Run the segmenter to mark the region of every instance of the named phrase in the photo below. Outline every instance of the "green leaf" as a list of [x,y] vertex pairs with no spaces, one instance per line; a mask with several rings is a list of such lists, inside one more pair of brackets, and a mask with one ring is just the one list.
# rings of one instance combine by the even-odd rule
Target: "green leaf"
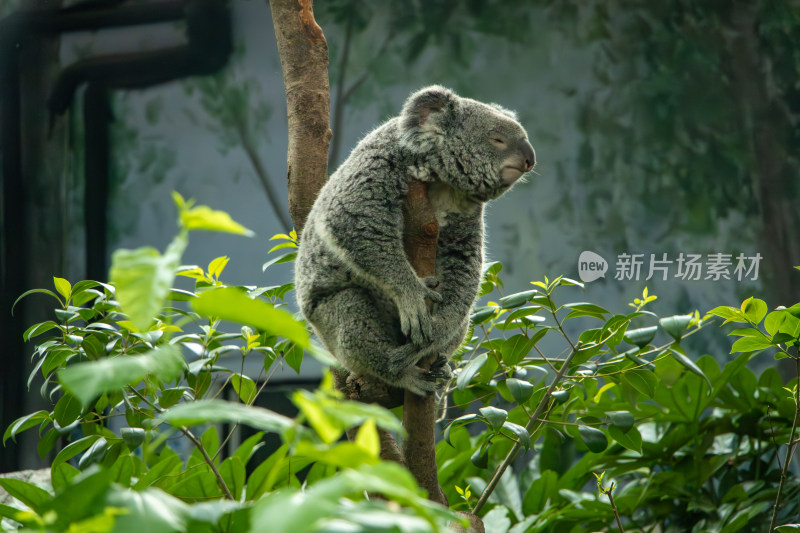
[[534,289],[517,293],[500,298],[499,303],[504,309],[508,309],[518,307],[528,302],[531,297],[538,293],[538,290]]
[[626,331],[624,336],[625,342],[642,348],[648,345],[652,341],[656,334],[658,327],[656,326],[652,326],[650,327],[640,328]]
[[530,448],[530,436],[528,432],[524,427],[514,423],[507,421],[505,421],[502,426],[505,429],[509,430],[518,438],[521,443],[526,449]]
[[692,372],[704,379],[708,385],[710,392],[713,388],[710,380],[696,364],[688,358],[681,348],[678,346],[671,346],[669,349],[670,352],[678,362]]
[[508,416],[508,411],[491,406],[487,406],[478,410],[487,421],[489,425],[493,430],[502,427]]
[[763,300],[751,297],[742,302],[741,310],[753,324],[759,324],[768,312],[767,304]]
[[49,492],[31,483],[13,478],[0,478],[0,486],[9,494],[23,503],[35,512],[39,514],[44,510],[46,504],[52,497]]
[[205,291],[191,302],[195,312],[203,316],[214,317],[233,321],[242,324],[246,324],[269,333],[282,336],[305,348],[309,345],[308,334],[303,324],[293,318],[291,314],[266,302],[248,297],[244,292],[232,287],[228,287]]
[[481,369],[488,359],[488,353],[481,353],[469,361],[469,362],[458,375],[456,381],[456,390],[464,390],[470,383],[475,374]]
[[745,323],[748,321],[746,315],[739,309],[729,306],[719,306],[709,311],[708,314],[718,316],[724,319],[723,324],[730,322]]
[[674,315],[676,316],[666,317],[659,320],[659,323],[664,330],[677,341],[679,341],[692,319],[692,315]]
[[500,347],[500,351],[502,355],[503,362],[510,367],[517,366],[528,354],[541,337],[534,336],[530,338],[521,334],[517,334],[504,341]]
[[633,427],[626,431],[624,431],[620,428],[614,425],[608,427],[609,434],[614,440],[624,447],[638,453],[642,453],[642,438],[640,433],[637,428]]
[[605,434],[601,430],[588,426],[580,425],[578,429],[579,434],[582,440],[589,450],[594,453],[599,453],[605,450],[608,445],[608,440]]
[[120,429],[120,434],[123,440],[130,451],[136,450],[144,441],[146,434],[145,430],[142,428],[125,427]]
[[52,329],[58,327],[58,324],[52,321],[48,321],[36,324],[27,329],[23,334],[23,340],[27,341]]
[[44,289],[32,289],[27,291],[21,295],[16,299],[12,305],[11,312],[13,317],[13,311],[17,303],[21,300],[27,296],[31,294],[38,293],[46,294],[56,299],[63,308],[64,303],[56,294],[51,291]]
[[152,375],[165,382],[170,381],[180,376],[185,368],[185,362],[177,347],[171,345],[164,345],[142,355],[130,356],[122,355],[105,359],[75,364],[60,371],[58,375],[60,383],[86,406],[103,393],[115,391],[127,385],[135,385],[147,375]]
[[607,413],[607,415],[612,424],[618,428],[624,433],[633,427],[634,421],[634,417],[630,412],[626,411],[612,411]]
[[244,235],[250,237],[255,236],[254,232],[248,229],[232,219],[229,214],[224,211],[214,210],[207,206],[198,206],[181,213],[181,225],[188,230],[203,230],[223,232]]
[[208,423],[224,422],[245,424],[257,429],[272,432],[281,432],[295,425],[294,420],[267,409],[219,400],[199,400],[194,402],[177,405],[161,413],[160,418],[175,426],[190,426]]
[[51,466],[51,471],[60,465],[91,447],[93,443],[101,437],[95,434],[81,438],[71,443],[62,449],[55,457]]
[[529,400],[534,390],[534,385],[528,382],[514,378],[510,378],[506,380],[506,384],[512,396],[517,403],[523,404]]
[[655,367],[654,372],[657,377],[662,380],[666,387],[671,388],[679,379],[683,372],[685,367],[674,358],[672,357],[660,357],[655,362]]
[[245,485],[246,473],[244,464],[240,458],[234,455],[224,460],[220,466],[219,471],[229,489],[237,501],[240,497]]
[[56,404],[53,411],[54,419],[61,428],[69,426],[78,419],[82,411],[80,402],[73,394],[65,393]]
[[54,285],[59,294],[61,294],[65,299],[69,298],[72,288],[68,280],[64,279],[65,278],[53,277]]
[[641,369],[626,370],[620,377],[621,382],[649,398],[654,396],[657,383],[657,379],[653,373],[653,372]]
[[577,303],[571,303],[565,304],[561,307],[589,315],[599,315],[610,314],[610,312],[604,308],[595,304],[584,302],[579,302]]
[[172,533],[180,531],[187,531],[187,518],[189,505],[155,487],[140,491],[128,490],[111,490],[106,501],[107,506],[125,509],[129,511],[115,518],[113,533]]
[[787,524],[776,527],[775,530],[778,533],[785,533],[800,532],[800,523],[793,524]]
[[743,337],[733,343],[730,353],[757,351],[772,347],[773,345],[767,338]]
[[127,314],[130,321],[139,331],[146,331],[152,324],[155,316],[163,306],[171,287],[184,250],[188,241],[185,233],[181,233],[174,238],[163,256],[154,248],[144,247],[133,250],[121,249],[114,252],[110,272],[111,281],[116,287],[116,296],[123,312]]
[[470,316],[471,324],[473,325],[477,325],[487,320],[493,316],[497,310],[497,307],[488,306],[487,307],[477,308],[474,313]]
[[256,383],[250,378],[244,375],[236,374],[231,375],[231,384],[234,389],[243,403],[250,404],[255,398],[257,391]]
[[3,437],[3,445],[11,437],[16,443],[16,435],[30,428],[41,424],[43,421],[50,420],[49,412],[41,410],[16,419],[6,430]]
[[229,262],[230,258],[226,256],[220,256],[211,261],[208,266],[208,273],[215,278],[219,278],[219,277]]

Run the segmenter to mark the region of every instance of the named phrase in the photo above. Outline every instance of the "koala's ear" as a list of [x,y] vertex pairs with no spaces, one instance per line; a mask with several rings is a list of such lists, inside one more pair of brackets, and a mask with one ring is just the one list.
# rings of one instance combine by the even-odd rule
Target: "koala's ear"
[[454,114],[458,105],[459,97],[447,88],[437,85],[433,85],[420,90],[410,96],[405,103],[401,115],[403,129],[407,132],[430,133],[443,133],[442,127],[447,118]]

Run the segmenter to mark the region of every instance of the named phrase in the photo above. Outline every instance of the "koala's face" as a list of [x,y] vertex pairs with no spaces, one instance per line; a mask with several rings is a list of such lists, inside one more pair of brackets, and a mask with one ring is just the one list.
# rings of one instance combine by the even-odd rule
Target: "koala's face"
[[533,169],[535,162],[535,153],[528,140],[526,133],[512,112],[494,104],[486,104],[473,100],[459,97],[443,87],[431,86],[416,93],[407,100],[402,113],[403,142],[411,150],[419,153],[435,155],[434,160],[439,160],[444,169],[440,178],[454,188],[464,193],[467,199],[475,203],[483,202],[496,198],[505,192],[524,174]]

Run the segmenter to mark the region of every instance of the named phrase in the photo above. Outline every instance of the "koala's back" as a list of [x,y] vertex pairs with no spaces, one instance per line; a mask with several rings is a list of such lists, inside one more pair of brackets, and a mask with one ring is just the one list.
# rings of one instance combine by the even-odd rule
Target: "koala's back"
[[[364,253],[380,253],[380,247],[370,246],[377,236],[372,231],[373,222],[384,217],[388,198],[403,198],[408,190],[408,179],[397,179],[398,175],[403,176],[402,159],[397,140],[396,119],[392,119],[369,134],[360,142],[322,188],[310,212],[302,237],[296,265],[296,292],[300,306],[306,316],[310,316],[319,299],[351,287],[367,290],[388,319],[396,318],[395,307],[378,279],[372,279],[353,269],[339,249],[339,242],[356,240],[364,243]],[[364,184],[380,183],[381,194],[364,194]],[[355,218],[362,223],[353,225],[351,221]]]

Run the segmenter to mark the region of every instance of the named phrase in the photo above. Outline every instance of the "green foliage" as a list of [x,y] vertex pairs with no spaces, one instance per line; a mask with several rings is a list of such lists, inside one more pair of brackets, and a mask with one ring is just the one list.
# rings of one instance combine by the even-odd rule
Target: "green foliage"
[[[450,421],[437,448],[441,484],[455,507],[479,509],[498,530],[550,532],[616,529],[618,519],[627,531],[648,531],[657,524],[664,531],[762,531],[778,501],[775,526],[789,522],[800,512],[800,479],[784,460],[798,439],[797,374],[786,383],[773,368],[757,377],[746,365],[761,349],[776,351],[775,358],[797,358],[796,346],[800,341],[800,305],[771,311],[763,301],[749,297],[739,308],[719,307],[703,318],[698,312],[661,318],[648,308],[656,299],[646,291],[631,304],[634,312],[617,314],[589,302],[568,303],[579,282],[561,277],[533,283],[536,290],[504,295],[497,264],[485,275],[484,292],[491,287],[499,296],[473,314],[474,334],[461,354],[452,391],[453,403],[468,412]],[[685,339],[708,325],[715,315],[748,326],[730,333],[739,337],[731,353],[741,353],[721,367],[713,357],[687,355]],[[465,497],[464,485],[477,492],[498,481],[490,499]],[[497,469],[516,457],[515,474],[499,477]]]
[[[33,289],[20,297],[43,294],[57,303],[53,319],[29,327],[23,338],[37,341],[30,383],[42,374],[41,392],[53,407],[24,416],[5,429],[3,442],[38,427],[42,457],[51,452],[61,437],[68,443],[56,453],[51,465],[52,493],[22,481],[0,479],[0,483],[22,506],[0,506],[3,521],[35,531],[277,532],[346,531],[442,531],[456,515],[426,499],[406,469],[380,460],[378,429],[402,432],[398,417],[381,407],[343,400],[328,373],[316,391],[297,390],[289,397],[300,413],[293,419],[253,404],[268,381],[268,369],[283,361],[298,371],[305,351],[327,363],[331,358],[309,341],[305,326],[283,308],[292,284],[270,287],[231,287],[222,280],[228,257],[216,257],[206,266],[178,266],[191,229],[249,233],[229,217],[176,196],[180,232],[164,254],[148,248],[116,254],[110,284],[54,278],[54,289]],[[624,529],[628,531],[760,531],[769,518],[775,531],[793,531],[800,508],[800,480],[789,458],[796,446],[800,416],[798,373],[786,382],[772,367],[757,377],[746,364],[763,351],[800,366],[800,304],[771,310],[761,299],[748,298],[738,307],[719,306],[703,317],[698,313],[660,317],[651,308],[657,297],[644,290],[625,312],[614,312],[576,295],[584,286],[564,276],[535,282],[532,289],[504,295],[500,263],[487,264],[481,290],[488,301],[473,311],[470,337],[455,355],[456,376],[446,392],[461,411],[446,425],[436,451],[440,483],[453,507],[479,512],[490,529],[515,533]],[[720,365],[714,357],[690,354],[686,340],[717,318],[741,326],[731,331],[735,357]],[[265,265],[294,260],[295,233],[274,237],[282,241],[271,249],[286,253]],[[259,431],[226,455],[230,432],[242,424]],[[280,444],[258,465],[252,460],[265,434],[275,434]],[[255,357],[264,365],[258,380],[243,373],[245,359]],[[176,275],[195,284],[191,290],[172,288]],[[171,444],[178,439],[193,448],[181,454]],[[354,441],[343,440],[346,430],[358,427]]]
[[[36,289],[22,295],[44,294],[56,301],[55,318],[30,327],[24,334],[25,340],[37,340],[30,384],[39,374],[45,378],[40,392],[54,407],[24,416],[5,429],[3,443],[34,427],[42,438],[37,449],[42,457],[53,451],[60,438],[68,443],[56,453],[51,466],[52,493],[23,481],[0,478],[0,486],[20,502],[20,507],[0,506],[3,527],[21,526],[31,531],[66,532],[189,532],[324,531],[347,524],[348,531],[441,531],[456,516],[426,499],[407,470],[380,462],[378,428],[401,431],[397,416],[379,407],[343,400],[328,377],[317,392],[298,391],[291,397],[301,414],[293,419],[253,404],[268,381],[267,369],[284,361],[298,371],[305,350],[328,363],[331,357],[310,343],[305,326],[282,307],[292,284],[270,287],[228,286],[222,280],[228,257],[212,258],[207,268],[179,265],[191,231],[208,230],[247,235],[252,234],[222,212],[188,202],[175,193],[179,232],[163,254],[149,247],[114,253],[110,284],[54,278],[54,290]],[[251,461],[265,433],[274,433],[283,444],[259,465]],[[260,430],[225,457],[226,443],[241,424]],[[243,372],[245,359],[255,357],[263,366],[259,384]],[[297,248],[295,233],[279,236],[284,242],[273,249]],[[195,284],[191,290],[172,288],[176,275]],[[355,442],[339,442],[346,430],[360,425]],[[171,443],[178,439],[193,447],[190,453],[178,453]],[[365,498],[366,491],[384,496],[382,501]],[[233,330],[223,328],[228,321],[237,323]],[[304,478],[309,487],[300,490]]]

